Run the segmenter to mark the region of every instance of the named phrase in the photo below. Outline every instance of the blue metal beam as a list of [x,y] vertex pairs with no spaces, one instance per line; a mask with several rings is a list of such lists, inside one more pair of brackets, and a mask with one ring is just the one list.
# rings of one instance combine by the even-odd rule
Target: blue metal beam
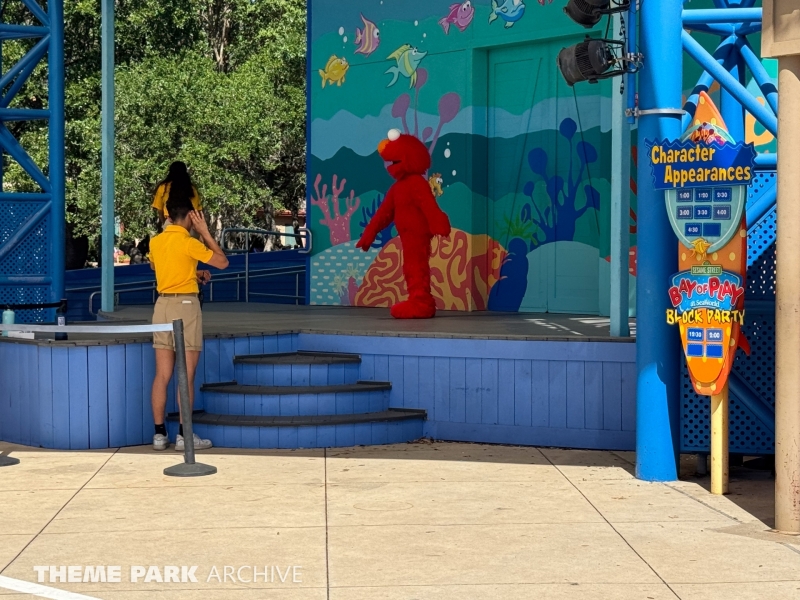
[[772,110],[773,114],[777,115],[778,111],[778,92],[777,88],[768,74],[746,38],[741,38],[737,46],[742,57],[747,65],[766,100]]
[[694,25],[706,23],[738,23],[750,21],[761,21],[762,17],[762,8],[716,8],[714,9],[691,9],[682,11],[682,20],[684,25]]
[[49,119],[50,115],[49,109],[16,109],[0,108],[0,122],[13,121],[40,120],[44,120]]
[[[24,85],[35,69],[38,63],[32,62],[24,67],[18,74],[10,87],[5,93],[0,100],[0,106],[5,107],[9,105],[16,95]],[[46,40],[46,48],[49,49],[50,42],[49,35],[43,38],[40,42],[41,43]],[[40,59],[44,57],[43,53]]]
[[35,0],[21,0],[22,2],[30,11],[40,22],[41,24],[46,26],[50,24],[48,15],[44,11]]
[[716,35],[724,37],[736,34],[736,26],[732,24],[700,23],[696,23],[694,24],[686,24],[685,27],[687,30],[694,31]]
[[0,78],[0,91],[4,90],[17,76],[25,75],[23,82],[29,77],[35,67],[48,51],[49,45],[49,35],[46,35],[38,42],[17,62]]
[[49,28],[47,27],[9,24],[0,24],[0,40],[23,39],[42,37],[49,33]]
[[[720,91],[720,113],[725,124],[728,132],[737,142],[743,142],[745,138],[745,112],[743,106],[724,86]],[[739,83],[745,89],[746,82],[744,61],[735,46],[738,41],[735,35],[731,39],[734,45],[734,49],[730,53],[722,66],[730,73],[731,77]]]
[[777,136],[777,119],[768,109],[758,103],[742,84],[727,71],[687,32],[682,30],[681,35],[684,49],[699,65],[709,72],[720,85],[724,89],[740,103],[771,133]]
[[0,124],[0,146],[15,160],[19,163],[22,167],[42,189],[46,193],[52,193],[51,184],[48,179],[29,155],[4,125]]
[[25,201],[49,201],[51,198],[51,194],[47,193],[38,193],[16,192],[0,192],[0,201],[10,201],[14,202]]
[[[703,71],[694,88],[692,93],[687,99],[683,107],[686,112],[682,118],[682,126],[684,130],[689,127],[696,111],[699,100],[700,91],[708,93],[714,79],[707,71]],[[714,57],[720,64],[724,64],[728,59],[735,46],[736,36],[729,36],[721,43],[715,51]]]

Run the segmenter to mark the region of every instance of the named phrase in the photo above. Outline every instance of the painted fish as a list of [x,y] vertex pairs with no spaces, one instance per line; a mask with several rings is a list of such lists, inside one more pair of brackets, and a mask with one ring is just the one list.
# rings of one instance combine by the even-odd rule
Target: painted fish
[[443,194],[443,181],[442,177],[440,173],[434,173],[428,180],[431,190],[435,198],[440,198]]
[[350,65],[345,58],[339,58],[334,55],[331,56],[326,65],[324,70],[320,68],[319,73],[322,79],[322,86],[324,89],[328,80],[331,84],[335,83],[340,87],[345,81],[345,77]]
[[364,24],[364,29],[356,28],[356,34],[355,43],[358,47],[354,53],[368,56],[374,52],[380,46],[380,32],[375,24],[367,19],[361,13],[361,18]]
[[489,18],[490,25],[494,21],[499,18],[505,21],[505,28],[510,28],[523,17],[525,10],[525,5],[523,0],[503,0],[500,6],[496,0],[491,0],[492,12]]
[[440,20],[439,23],[444,30],[445,34],[449,34],[450,24],[455,25],[462,33],[468,27],[474,18],[475,10],[470,0],[467,0],[462,3],[455,3],[450,6],[449,14]]
[[387,60],[397,60],[397,66],[390,67],[385,74],[393,73],[393,78],[387,87],[393,86],[397,81],[401,74],[410,79],[410,88],[415,86],[417,78],[417,69],[420,63],[425,57],[427,53],[409,45],[404,45],[399,48],[388,57]]

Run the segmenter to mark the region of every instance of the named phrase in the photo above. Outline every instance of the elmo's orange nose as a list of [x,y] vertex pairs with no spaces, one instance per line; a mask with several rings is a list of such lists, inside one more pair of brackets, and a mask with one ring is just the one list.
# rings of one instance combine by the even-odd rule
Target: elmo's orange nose
[[381,154],[389,143],[389,139],[383,139],[378,145],[378,152]]

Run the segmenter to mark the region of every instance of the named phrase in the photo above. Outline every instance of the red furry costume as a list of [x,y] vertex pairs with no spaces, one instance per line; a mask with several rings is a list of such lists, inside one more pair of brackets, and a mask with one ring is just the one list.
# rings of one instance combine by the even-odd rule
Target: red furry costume
[[451,228],[447,215],[440,209],[424,175],[431,165],[430,155],[425,145],[412,135],[401,135],[395,131],[390,132],[390,140],[383,140],[378,147],[380,156],[389,164],[387,170],[396,181],[388,191],[384,200],[366,228],[356,247],[368,252],[378,233],[394,222],[402,242],[403,260],[403,272],[409,294],[409,299],[390,308],[392,316],[399,319],[433,318],[436,311],[435,302],[431,293],[430,270],[431,240],[434,235],[449,236]]

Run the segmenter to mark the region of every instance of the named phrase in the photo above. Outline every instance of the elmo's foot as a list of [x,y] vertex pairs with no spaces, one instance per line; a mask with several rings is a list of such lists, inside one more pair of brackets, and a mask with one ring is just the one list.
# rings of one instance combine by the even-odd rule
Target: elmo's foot
[[391,315],[397,319],[426,319],[433,318],[436,313],[435,305],[414,300],[408,300],[392,306],[391,311]]

